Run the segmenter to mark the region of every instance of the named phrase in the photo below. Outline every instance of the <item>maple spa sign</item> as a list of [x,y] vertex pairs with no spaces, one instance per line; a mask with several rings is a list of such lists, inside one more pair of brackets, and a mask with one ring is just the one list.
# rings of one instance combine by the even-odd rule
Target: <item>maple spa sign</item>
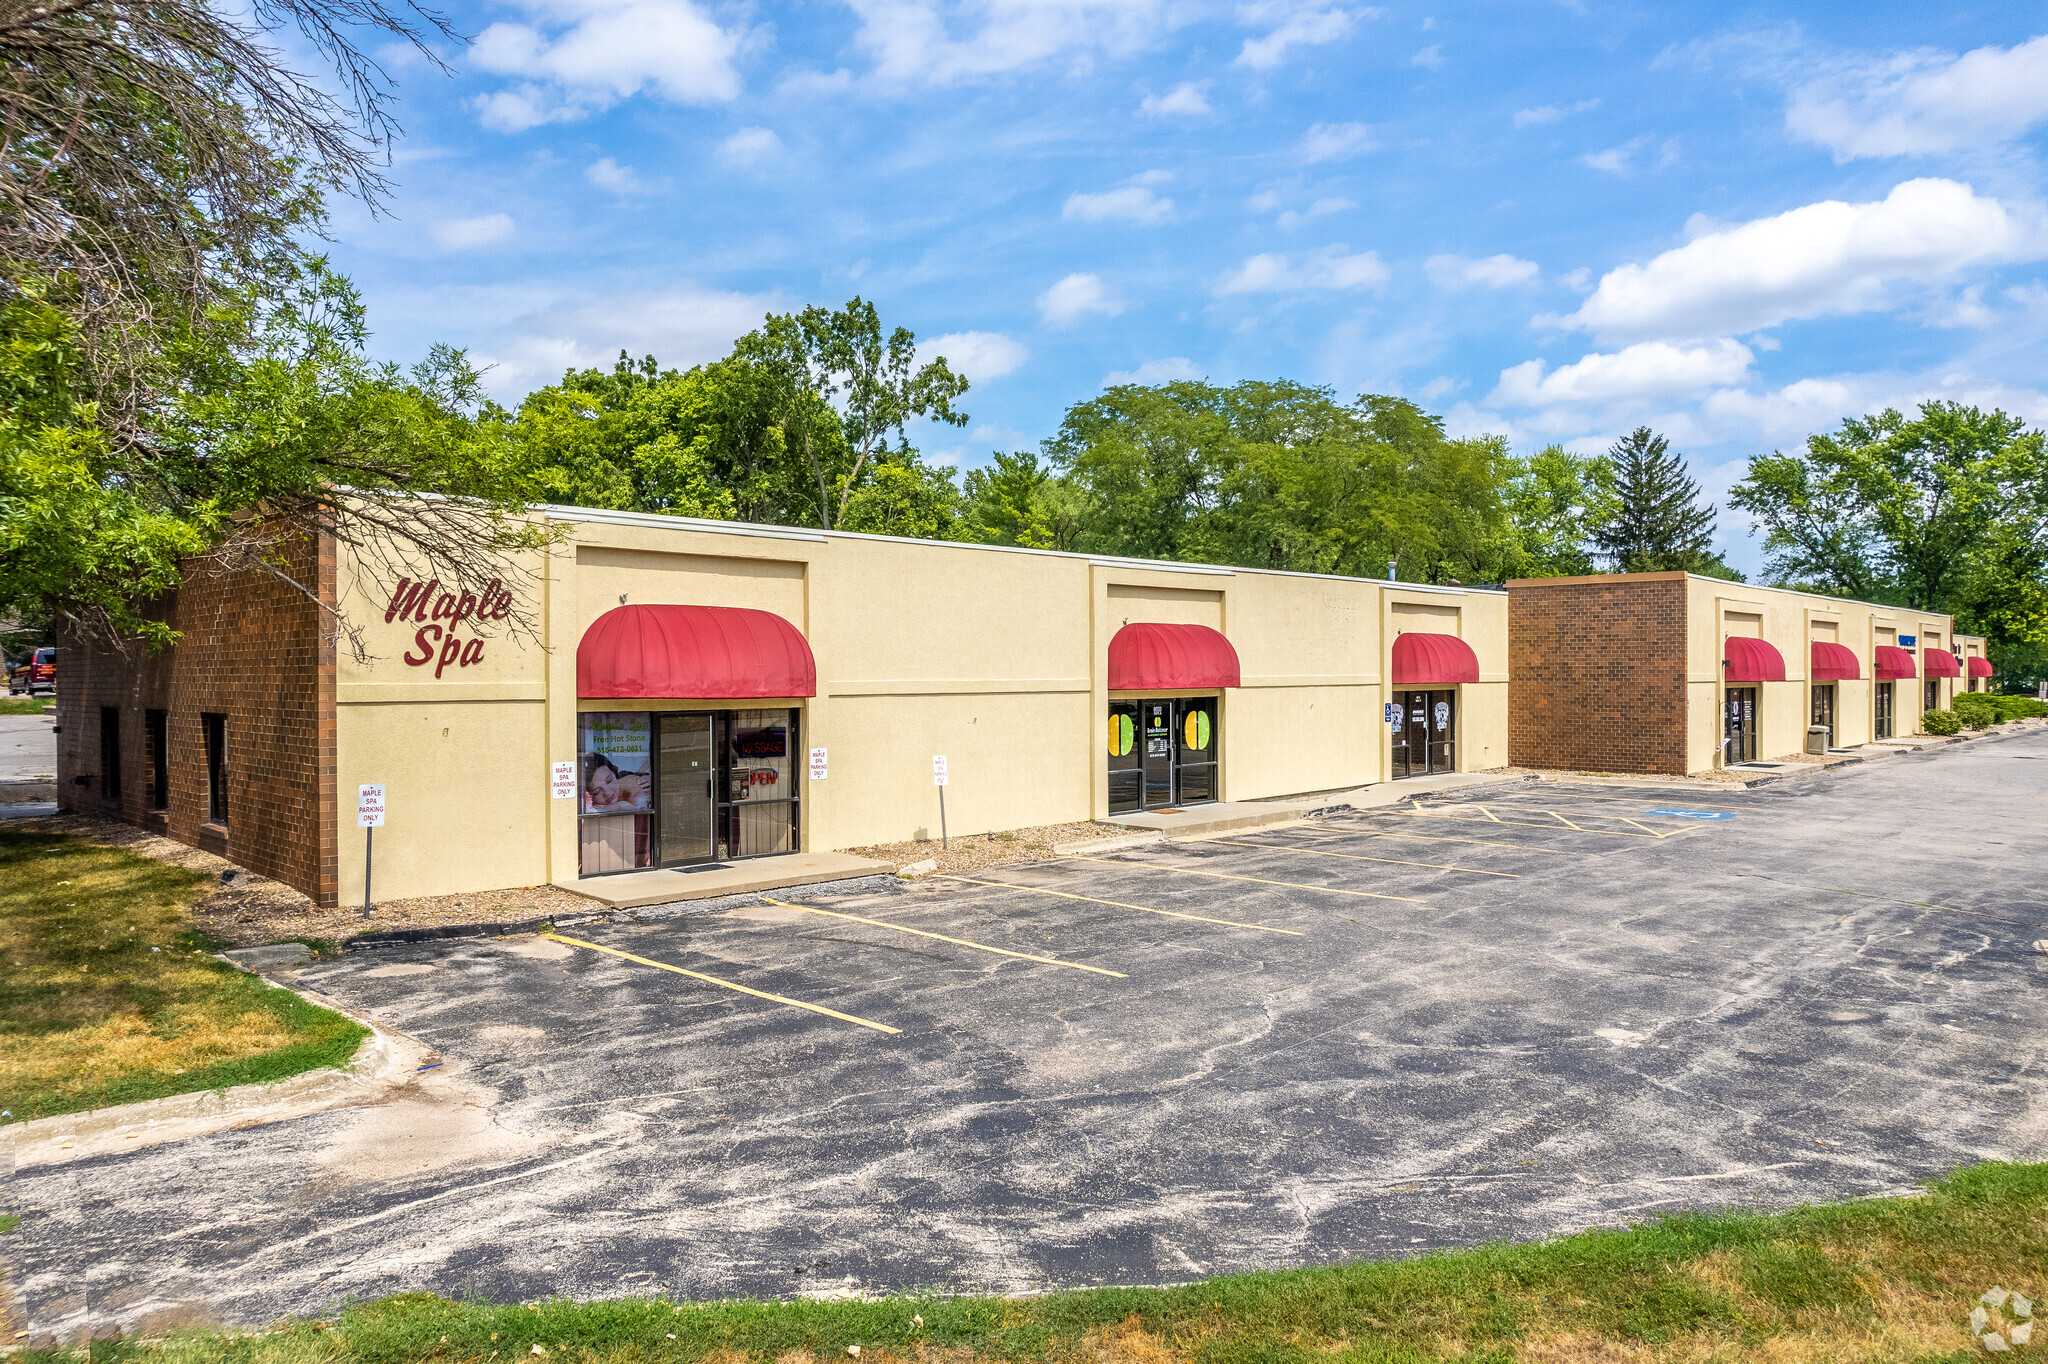
[[418,582],[402,576],[385,614],[386,623],[403,622],[418,625],[413,648],[401,655],[408,666],[421,667],[434,662],[437,680],[449,665],[465,668],[483,659],[485,641],[481,638],[459,639],[455,630],[466,622],[502,621],[512,610],[513,597],[495,577],[480,592],[443,590],[439,578]]

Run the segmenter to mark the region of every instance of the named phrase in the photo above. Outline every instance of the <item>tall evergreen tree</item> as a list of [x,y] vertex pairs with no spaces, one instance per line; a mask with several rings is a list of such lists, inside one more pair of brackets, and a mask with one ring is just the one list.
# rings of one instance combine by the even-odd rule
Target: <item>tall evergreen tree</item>
[[1712,505],[1700,506],[1700,487],[1687,471],[1682,456],[1671,451],[1665,438],[1641,426],[1609,449],[1614,472],[1614,495],[1611,510],[1594,532],[1595,542],[1615,572],[1691,571],[1729,577],[1731,573],[1709,547],[1717,516]]

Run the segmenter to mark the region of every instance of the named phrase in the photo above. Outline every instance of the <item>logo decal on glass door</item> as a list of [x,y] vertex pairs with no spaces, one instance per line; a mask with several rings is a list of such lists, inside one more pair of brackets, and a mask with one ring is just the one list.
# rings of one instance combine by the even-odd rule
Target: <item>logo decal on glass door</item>
[[1211,735],[1210,719],[1206,711],[1194,710],[1187,714],[1184,725],[1184,743],[1186,748],[1196,751],[1204,750],[1208,747]]
[[1434,705],[1435,727],[1440,733],[1448,727],[1450,715],[1450,708],[1448,703],[1439,701]]

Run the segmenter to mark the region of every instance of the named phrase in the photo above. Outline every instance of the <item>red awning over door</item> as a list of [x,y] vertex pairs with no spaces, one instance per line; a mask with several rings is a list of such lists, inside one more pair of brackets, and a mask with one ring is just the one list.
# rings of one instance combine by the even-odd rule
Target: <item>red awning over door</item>
[[1924,675],[1928,677],[1959,677],[1963,675],[1960,661],[1948,651],[1934,648],[1927,648],[1922,650],[1924,662]]
[[1475,653],[1467,643],[1457,636],[1419,632],[1406,632],[1396,636],[1392,651],[1392,683],[1396,686],[1443,686],[1479,682],[1479,668]]
[[1861,675],[1859,662],[1851,649],[1840,644],[1823,641],[1813,641],[1810,647],[1810,679],[1816,682],[1860,679]]
[[805,640],[788,621],[772,613],[756,609],[682,605],[625,605],[607,612],[589,627],[579,644],[577,656],[578,697],[589,698],[751,699],[808,697],[816,695],[816,664]]
[[1787,677],[1786,666],[1781,654],[1769,642],[1748,637],[1730,636],[1724,644],[1724,680],[1728,682],[1756,682],[1785,681]]
[[1968,675],[1973,678],[1988,678],[1993,676],[1993,666],[1987,658],[1979,657],[1971,657],[1966,660]]
[[1228,639],[1216,630],[1201,625],[1134,623],[1123,626],[1110,641],[1108,656],[1108,690],[1203,689],[1240,686],[1239,659]]
[[1918,676],[1917,667],[1910,651],[1894,646],[1879,645],[1873,649],[1875,679],[1882,680],[1914,679]]

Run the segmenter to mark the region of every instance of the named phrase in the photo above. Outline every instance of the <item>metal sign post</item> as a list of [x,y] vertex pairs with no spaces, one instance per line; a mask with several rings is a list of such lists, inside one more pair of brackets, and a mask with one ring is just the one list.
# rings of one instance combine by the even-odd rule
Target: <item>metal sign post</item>
[[935,786],[938,788],[942,835],[942,852],[948,848],[947,830],[945,808],[945,790],[949,780],[948,775],[947,758],[943,755],[934,755],[932,761]]
[[379,783],[359,785],[358,814],[358,825],[365,829],[365,897],[362,910],[365,916],[371,913],[371,883],[374,828],[383,826],[385,815],[385,786]]

